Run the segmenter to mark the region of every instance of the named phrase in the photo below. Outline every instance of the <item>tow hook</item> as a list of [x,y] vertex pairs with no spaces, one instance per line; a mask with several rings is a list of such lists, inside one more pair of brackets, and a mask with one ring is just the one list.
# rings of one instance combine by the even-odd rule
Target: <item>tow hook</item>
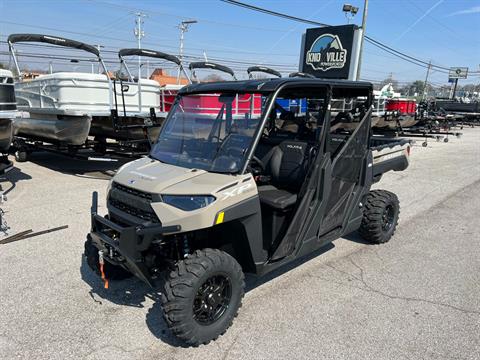
[[103,250],[99,250],[98,254],[99,256],[99,266],[102,280],[104,281],[104,288],[107,289],[109,288],[109,284],[108,280],[105,275],[104,268],[104,255]]

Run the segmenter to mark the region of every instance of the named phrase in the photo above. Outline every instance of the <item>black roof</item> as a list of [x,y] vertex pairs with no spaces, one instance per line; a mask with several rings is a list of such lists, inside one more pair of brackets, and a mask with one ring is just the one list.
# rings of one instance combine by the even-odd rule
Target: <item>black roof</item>
[[275,91],[284,86],[293,87],[329,87],[333,90],[338,89],[354,89],[368,91],[373,91],[373,86],[371,83],[362,81],[337,80],[327,79],[294,78],[275,78],[271,79],[246,80],[240,81],[229,81],[193,84],[183,87],[179,92],[180,94],[218,92],[241,92],[270,93]]

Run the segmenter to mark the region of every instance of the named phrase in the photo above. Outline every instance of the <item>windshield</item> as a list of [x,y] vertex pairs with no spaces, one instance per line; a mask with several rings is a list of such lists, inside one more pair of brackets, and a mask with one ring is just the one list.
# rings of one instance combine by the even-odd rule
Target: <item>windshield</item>
[[196,168],[218,173],[236,173],[241,170],[246,159],[247,152],[251,145],[260,122],[262,109],[262,98],[260,94],[242,93],[207,93],[182,96],[176,103],[170,112],[163,126],[157,142],[152,149],[150,156],[167,164],[190,168]]

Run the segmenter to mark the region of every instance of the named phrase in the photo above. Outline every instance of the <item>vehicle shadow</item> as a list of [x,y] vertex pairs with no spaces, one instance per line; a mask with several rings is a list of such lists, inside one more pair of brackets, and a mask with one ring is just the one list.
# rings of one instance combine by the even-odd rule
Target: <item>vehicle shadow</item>
[[[133,160],[133,158],[115,158],[114,161],[102,161],[83,159],[74,158],[55,153],[47,152],[37,152],[30,154],[29,161],[43,167],[66,174],[82,177],[109,180],[114,176],[118,168],[128,162]],[[101,156],[95,155],[96,158],[102,158]]]
[[[10,193],[15,189],[18,182],[23,181],[31,180],[32,178],[31,176],[25,173],[18,167],[14,166],[10,171],[0,177],[0,191],[3,191],[3,193],[6,197]],[[7,183],[7,187],[4,189],[4,183]]]
[[369,242],[369,241],[362,238],[357,231],[355,231],[351,233],[343,236],[344,239],[360,244],[367,245],[375,245],[371,242]]
[[[109,282],[109,289],[105,289],[102,281],[100,277],[90,269],[83,255],[80,269],[81,277],[91,288],[90,295],[95,302],[102,302],[102,300],[107,300],[115,304],[140,308],[145,307],[144,302],[149,299],[153,300],[153,305],[149,308],[146,317],[146,324],[151,333],[160,340],[174,347],[189,347],[174,336],[168,329],[167,325],[163,317],[163,312],[160,300],[161,293],[163,286],[163,280],[158,281],[157,286],[153,289],[134,277],[120,281],[113,281]],[[246,292],[251,291],[283,274],[296,268],[335,247],[333,243],[330,243],[312,253],[283,266],[262,277],[247,275],[245,280],[246,284]]]
[[170,333],[164,319],[160,299],[163,286],[163,280],[158,281],[155,288],[150,287],[135,277],[119,281],[109,281],[109,289],[105,289],[102,279],[93,271],[89,267],[83,255],[80,270],[82,280],[86,282],[91,288],[89,294],[93,301],[101,304],[104,299],[118,305],[140,308],[145,308],[144,302],[148,299],[153,300],[153,305],[148,311],[146,318],[146,323],[148,328],[154,336],[167,344],[176,347],[188,347]]

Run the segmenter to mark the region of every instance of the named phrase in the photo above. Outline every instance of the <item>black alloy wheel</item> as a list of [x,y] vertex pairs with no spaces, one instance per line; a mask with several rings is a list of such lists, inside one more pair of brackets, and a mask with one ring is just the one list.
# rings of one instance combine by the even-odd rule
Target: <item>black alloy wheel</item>
[[194,319],[201,325],[210,325],[217,321],[225,312],[230,304],[232,292],[230,280],[224,275],[214,275],[209,278],[200,286],[194,299],[193,308]]
[[393,206],[392,205],[388,205],[385,209],[382,215],[382,220],[383,224],[382,225],[382,229],[384,232],[388,232],[391,228],[395,219],[395,211]]

